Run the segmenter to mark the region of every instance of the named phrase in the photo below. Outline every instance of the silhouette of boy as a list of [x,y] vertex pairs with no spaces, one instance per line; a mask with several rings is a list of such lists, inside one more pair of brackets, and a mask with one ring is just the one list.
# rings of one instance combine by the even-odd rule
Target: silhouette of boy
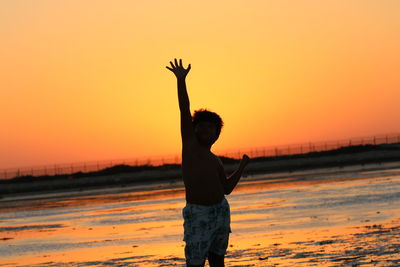
[[204,109],[195,111],[192,122],[189,99],[187,92],[185,79],[191,68],[190,63],[186,70],[182,65],[182,60],[174,59],[175,65],[170,61],[171,67],[165,66],[174,73],[177,79],[178,95],[180,112],[182,147],[182,173],[186,195],[186,205],[182,211],[184,222],[185,255],[187,266],[204,266],[207,257],[211,267],[218,266],[224,266],[224,258],[228,244],[230,229],[230,208],[225,196],[232,192],[239,180],[249,160],[248,155],[243,155],[238,169],[227,179],[223,165],[220,159],[210,151],[211,147],[218,138],[223,124],[219,115]]

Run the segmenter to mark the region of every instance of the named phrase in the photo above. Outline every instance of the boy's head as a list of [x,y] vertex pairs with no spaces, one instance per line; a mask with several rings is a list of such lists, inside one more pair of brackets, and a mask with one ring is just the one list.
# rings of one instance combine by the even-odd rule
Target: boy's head
[[193,125],[196,136],[199,142],[205,145],[212,145],[219,137],[221,130],[223,126],[223,122],[220,116],[213,112],[209,111],[205,109],[200,109],[195,111],[193,115]]

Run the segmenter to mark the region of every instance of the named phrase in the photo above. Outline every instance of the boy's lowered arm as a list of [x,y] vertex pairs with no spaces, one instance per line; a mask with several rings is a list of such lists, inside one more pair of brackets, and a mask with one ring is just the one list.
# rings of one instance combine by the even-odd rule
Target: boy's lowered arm
[[240,164],[237,170],[235,170],[227,179],[221,160],[220,163],[220,175],[222,178],[225,194],[228,195],[231,193],[236,186],[240,179],[243,173],[243,172],[249,161],[249,157],[245,154],[244,154],[240,162]]
[[179,61],[179,65],[177,59],[174,59],[175,65],[170,61],[171,67],[166,66],[166,68],[172,71],[175,75],[177,79],[178,95],[179,104],[181,121],[181,132],[182,142],[183,146],[192,144],[196,141],[195,136],[194,130],[192,124],[192,119],[190,109],[190,104],[186,86],[186,76],[191,69],[191,65],[189,64],[187,69],[183,68],[181,58]]

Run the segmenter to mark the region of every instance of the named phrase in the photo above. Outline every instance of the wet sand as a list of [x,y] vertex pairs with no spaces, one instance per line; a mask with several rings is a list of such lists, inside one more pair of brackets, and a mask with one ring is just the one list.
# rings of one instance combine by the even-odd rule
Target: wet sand
[[[241,183],[231,195],[226,196],[231,206],[232,231],[226,262],[226,266],[400,266],[400,168],[381,169],[353,167],[324,170],[313,170],[280,174],[268,174],[242,178]],[[184,266],[183,232],[181,211],[185,204],[182,184],[178,182],[83,191],[71,191],[33,195],[26,194],[10,195],[0,200],[0,266]]]

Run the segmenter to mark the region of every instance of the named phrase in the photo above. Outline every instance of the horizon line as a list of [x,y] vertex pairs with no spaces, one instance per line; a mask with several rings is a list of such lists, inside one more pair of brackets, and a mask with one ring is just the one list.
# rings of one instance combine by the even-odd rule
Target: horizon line
[[[321,141],[313,141],[297,143],[291,143],[279,145],[246,147],[216,150],[215,154],[219,156],[224,156],[224,154],[234,154],[242,152],[244,153],[256,150],[268,150],[282,148],[293,148],[297,146],[323,144],[345,142],[349,142],[348,146],[352,146],[351,141],[362,141],[366,139],[372,139],[372,140],[381,138],[386,139],[392,138],[396,136],[399,143],[400,141],[400,133],[391,133],[389,134],[381,134],[366,136],[361,136],[355,137]],[[125,158],[102,160],[92,160],[72,162],[57,163],[43,164],[29,165],[14,167],[10,167],[0,168],[0,172],[22,169],[43,168],[50,167],[48,168],[59,166],[70,166],[80,164],[95,164],[115,162],[117,165],[117,162],[121,163],[125,161],[129,161],[146,162],[156,161],[180,158],[182,156],[179,154],[165,154],[163,155],[145,156],[139,157]]]

